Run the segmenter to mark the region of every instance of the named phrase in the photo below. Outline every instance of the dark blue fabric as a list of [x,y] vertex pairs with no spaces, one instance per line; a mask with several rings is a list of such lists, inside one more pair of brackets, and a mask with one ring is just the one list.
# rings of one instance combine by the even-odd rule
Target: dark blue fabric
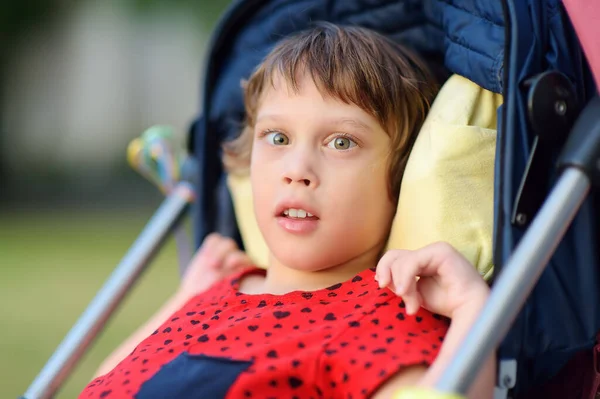
[[218,358],[202,355],[190,355],[186,351],[164,366],[151,378],[143,384],[134,398],[139,399],[169,399],[173,398],[190,399],[203,398],[220,399],[225,397],[229,389],[240,374],[251,366],[253,362],[235,360],[228,358]]
[[501,1],[477,0],[466,1],[456,0],[437,0],[429,2],[440,11],[428,15],[432,19],[437,17],[436,25],[441,27],[445,35],[444,46],[444,55],[445,65],[453,72],[468,78],[483,87],[494,92],[501,93],[502,89],[504,50],[504,25]]
[[[589,198],[577,216],[503,343],[500,352],[502,357],[518,359],[517,393],[522,394],[533,386],[541,384],[554,374],[578,351],[589,349],[594,345],[596,331],[600,330],[600,282],[597,227],[597,209]],[[589,100],[591,83],[579,45],[559,0],[509,0],[511,35],[507,86],[505,93],[506,123],[499,138],[499,160],[496,183],[497,193],[497,262],[499,272],[523,234],[521,229],[511,225],[510,219],[515,199],[531,148],[533,133],[528,129],[526,98],[523,81],[546,70],[557,70],[565,74],[574,85],[579,101],[583,104]],[[548,178],[551,183],[557,178],[556,170],[548,170]]]

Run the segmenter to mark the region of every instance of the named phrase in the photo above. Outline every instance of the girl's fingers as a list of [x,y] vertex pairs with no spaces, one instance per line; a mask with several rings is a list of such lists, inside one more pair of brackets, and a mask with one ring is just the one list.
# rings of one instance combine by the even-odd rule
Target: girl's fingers
[[375,280],[379,282],[379,287],[382,288],[389,286],[393,281],[392,272],[391,268],[393,263],[402,255],[403,251],[399,250],[393,250],[387,252],[380,260],[376,268]]
[[421,298],[417,288],[417,278],[419,270],[419,264],[414,261],[414,257],[409,254],[407,254],[394,262],[391,266],[392,275],[395,292],[402,297],[406,307],[406,313],[410,315],[416,313],[421,306]]
[[378,263],[376,271],[376,278],[381,288],[388,287],[398,295],[401,296],[405,304],[407,314],[413,314],[417,312],[421,305],[422,300],[417,290],[416,279],[419,269],[419,264],[412,255],[413,251],[395,250],[387,252]]
[[404,300],[406,312],[407,315],[413,315],[417,313],[422,306],[422,301],[421,296],[419,292],[415,290],[409,294],[402,295],[402,299]]
[[446,309],[449,302],[445,293],[436,278],[425,277],[420,279],[417,283],[417,289],[422,299],[421,306],[435,313],[441,313],[439,314],[447,315]]
[[393,279],[395,290],[404,294],[410,294],[414,291],[416,291],[416,277],[420,276],[421,266],[416,255],[415,251],[404,253],[401,257],[396,258],[390,267],[392,272]]
[[214,244],[213,248],[210,248],[210,252],[206,252],[204,255],[209,263],[209,267],[213,269],[222,269],[224,261],[229,254],[237,250],[237,245],[234,240],[230,238],[222,237],[219,242]]
[[475,290],[483,290],[487,288],[476,269],[457,251],[448,243],[434,243],[420,249],[412,251],[401,251],[393,250],[386,253],[379,263],[377,269],[380,287],[391,286],[392,290],[404,300],[406,313],[411,315],[415,313],[423,306],[435,312],[447,315],[451,314],[457,303],[466,302],[460,298],[474,297],[469,293]]
[[376,274],[375,276],[375,280],[377,281],[380,288],[384,288],[389,286],[392,282],[392,280],[391,271],[389,267],[385,267],[380,270],[378,269]]
[[253,263],[249,257],[242,251],[236,249],[236,251],[229,253],[225,258],[223,262],[223,270],[232,273],[238,270],[249,267],[253,265]]
[[189,274],[191,270],[195,270],[195,269],[203,267],[206,261],[205,253],[213,251],[207,247],[206,243],[207,245],[206,239],[203,244],[194,254],[187,268],[186,274]]
[[205,237],[202,244],[197,252],[199,255],[213,252],[216,245],[217,245],[221,242],[223,238],[220,234],[216,233],[211,233]]
[[207,262],[207,259],[212,259],[216,249],[223,239],[221,235],[217,233],[212,233],[207,235],[199,249],[196,251],[191,260],[188,269],[194,269],[202,266]]

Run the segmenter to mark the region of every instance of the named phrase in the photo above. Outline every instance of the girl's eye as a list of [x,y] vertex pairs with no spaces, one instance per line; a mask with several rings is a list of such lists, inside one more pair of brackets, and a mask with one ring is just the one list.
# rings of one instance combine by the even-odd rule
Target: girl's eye
[[281,145],[285,145],[289,144],[289,138],[284,134],[280,132],[273,132],[266,134],[266,137],[269,143],[270,143],[277,146]]
[[339,136],[334,138],[329,142],[327,146],[330,148],[338,150],[347,150],[356,146],[357,146],[357,143],[347,137]]

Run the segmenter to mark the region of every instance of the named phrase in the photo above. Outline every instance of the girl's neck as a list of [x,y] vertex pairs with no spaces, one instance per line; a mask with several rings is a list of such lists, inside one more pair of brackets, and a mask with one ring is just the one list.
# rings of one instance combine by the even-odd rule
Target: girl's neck
[[291,268],[283,264],[271,255],[269,265],[266,276],[252,276],[240,286],[240,291],[250,294],[270,294],[279,295],[294,291],[314,291],[326,288],[349,279],[367,269],[376,266],[381,250],[380,246],[375,247],[357,257],[349,260],[339,265],[335,265],[316,271],[307,271]]

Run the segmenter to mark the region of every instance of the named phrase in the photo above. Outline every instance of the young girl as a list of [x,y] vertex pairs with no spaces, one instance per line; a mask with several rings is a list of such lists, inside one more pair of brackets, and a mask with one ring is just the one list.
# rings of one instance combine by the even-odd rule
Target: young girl
[[[388,236],[409,151],[435,93],[431,78],[416,58],[386,38],[365,29],[325,24],[282,41],[253,73],[245,87],[246,125],[240,137],[226,146],[225,163],[231,173],[249,173],[252,183],[255,217],[271,254],[267,271],[255,268],[233,242],[214,233],[204,241],[177,293],[155,317],[107,360],[80,398],[126,397],[147,398],[361,398],[390,398],[402,385],[432,385],[441,373],[487,297],[489,289],[472,266],[448,245],[435,244],[418,251],[391,250],[381,257]],[[472,397],[483,398],[492,396],[494,358],[490,359],[471,390]]]

